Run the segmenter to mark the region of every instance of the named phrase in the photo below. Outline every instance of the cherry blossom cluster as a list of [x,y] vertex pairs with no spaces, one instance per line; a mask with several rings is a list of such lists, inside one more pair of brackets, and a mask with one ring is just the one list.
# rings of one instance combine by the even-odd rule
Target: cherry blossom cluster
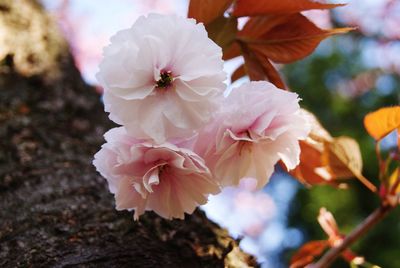
[[110,192],[114,194],[118,210],[134,210],[134,218],[138,219],[146,210],[152,210],[166,219],[184,218],[185,213],[191,214],[196,207],[206,203],[209,195],[220,192],[221,187],[239,184],[241,178],[252,177],[258,179],[257,187],[262,188],[268,181],[274,170],[275,164],[280,160],[289,169],[293,169],[299,162],[300,147],[298,141],[307,138],[309,130],[307,119],[301,112],[297,94],[281,90],[266,81],[250,82],[232,90],[228,96],[224,97],[226,75],[223,70],[222,49],[209,38],[203,25],[194,20],[171,15],[152,14],[146,17],[140,17],[131,28],[120,31],[111,38],[111,44],[105,47],[97,78],[104,89],[104,105],[110,119],[121,126],[110,130],[105,135],[106,142],[95,156],[93,163],[102,176],[107,180]]

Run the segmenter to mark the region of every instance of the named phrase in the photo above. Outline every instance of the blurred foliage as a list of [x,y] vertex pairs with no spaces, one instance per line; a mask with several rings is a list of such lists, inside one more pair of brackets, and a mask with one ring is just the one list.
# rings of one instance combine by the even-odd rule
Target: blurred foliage
[[[367,39],[358,33],[351,33],[344,36],[335,37],[323,42],[316,52],[306,59],[284,67],[283,72],[288,84],[291,89],[299,94],[302,99],[302,106],[316,114],[325,128],[334,136],[345,135],[355,138],[359,142],[364,162],[363,174],[376,185],[378,185],[378,168],[373,139],[368,136],[363,126],[363,118],[367,113],[382,107],[399,103],[400,79],[398,75],[381,73],[381,75],[389,75],[395,83],[394,90],[383,92],[375,86],[357,96],[348,96],[337,90],[339,83],[353,79],[359,74],[368,70],[364,65],[362,59],[362,41]],[[326,235],[321,228],[316,220],[320,207],[325,207],[334,214],[342,233],[348,233],[379,205],[379,199],[370,192],[356,180],[349,180],[349,189],[345,190],[326,186],[315,186],[309,189],[301,187],[292,205],[290,220],[291,226],[298,228],[304,232],[305,241],[313,240],[326,239]],[[365,256],[366,260],[382,267],[400,267],[399,249],[400,245],[400,210],[398,208],[352,247],[360,255]],[[294,250],[287,250],[283,256],[286,264]],[[350,267],[343,262],[338,260],[333,267]]]

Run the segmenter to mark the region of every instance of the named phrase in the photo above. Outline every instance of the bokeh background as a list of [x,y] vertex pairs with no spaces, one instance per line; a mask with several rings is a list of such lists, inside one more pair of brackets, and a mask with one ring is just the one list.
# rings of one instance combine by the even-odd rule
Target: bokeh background
[[[368,137],[363,128],[362,121],[365,114],[378,108],[400,103],[400,0],[348,0],[348,5],[331,11],[309,11],[304,13],[322,28],[341,26],[353,26],[358,28],[352,32],[323,41],[312,55],[302,61],[280,67],[284,77],[289,86],[302,97],[302,106],[315,113],[323,124],[334,136],[347,135],[359,140],[364,161],[364,175],[377,184],[377,162],[372,138]],[[348,180],[348,189],[335,189],[329,186],[305,187],[289,176],[278,170],[263,191],[256,191],[252,179],[244,180],[238,188],[228,188],[203,207],[209,217],[228,229],[232,235],[242,238],[241,245],[243,249],[255,255],[264,267],[287,267],[292,253],[305,241],[327,238],[316,220],[320,207],[325,207],[334,214],[342,232],[349,232],[375,208],[379,205],[379,200],[354,180]],[[102,55],[102,48],[107,45],[110,37],[119,30],[130,27],[139,16],[152,12],[185,16],[187,12],[188,0],[117,0],[113,1],[85,0],[41,0],[46,7],[57,20],[70,44],[76,63],[86,81],[96,86],[95,74]],[[400,212],[399,208],[352,247],[369,261],[382,267],[400,267]],[[385,150],[396,145],[395,132],[383,140]],[[226,72],[231,72],[243,61],[239,58],[225,64]],[[334,267],[346,267],[345,263],[338,261]],[[236,80],[235,85],[242,83],[245,79]]]

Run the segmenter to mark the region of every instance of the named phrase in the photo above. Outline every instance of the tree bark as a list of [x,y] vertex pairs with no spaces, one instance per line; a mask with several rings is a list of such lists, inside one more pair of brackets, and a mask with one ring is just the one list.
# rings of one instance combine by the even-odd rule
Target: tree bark
[[147,213],[141,217],[139,222],[133,222],[132,212],[119,212],[114,209],[113,197],[107,189],[105,181],[95,170],[91,163],[94,155],[104,141],[102,136],[112,125],[104,112],[99,96],[94,89],[83,82],[68,51],[68,47],[50,18],[36,1],[24,0],[0,0],[0,201],[0,267],[198,267],[252,267],[257,266],[253,257],[242,252],[238,247],[238,242],[230,237],[226,231],[210,221],[199,210],[182,220],[167,221],[152,213]]

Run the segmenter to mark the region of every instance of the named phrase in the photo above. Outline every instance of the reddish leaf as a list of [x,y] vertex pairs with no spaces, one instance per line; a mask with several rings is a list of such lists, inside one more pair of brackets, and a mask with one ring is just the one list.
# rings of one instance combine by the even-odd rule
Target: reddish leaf
[[263,16],[251,17],[246,23],[243,28],[238,34],[239,37],[244,37],[259,38],[264,35],[273,28],[280,24],[284,23],[288,18],[291,15],[266,15],[268,16]]
[[237,0],[234,8],[233,15],[238,17],[247,16],[257,16],[269,14],[286,14],[295,13],[307,10],[316,9],[329,9],[345,5],[343,4],[327,4],[315,1],[316,0]]
[[264,80],[265,76],[264,71],[257,57],[254,53],[249,50],[245,44],[241,44],[241,48],[245,62],[245,68],[250,80],[255,81]]
[[244,64],[243,64],[239,66],[233,73],[231,77],[231,83],[232,83],[237,80],[246,75],[246,72]]
[[227,60],[240,56],[242,54],[239,43],[235,42],[231,44],[230,47],[225,50],[223,54],[223,60]]
[[[268,31],[264,30],[262,35],[258,34],[254,34],[259,27],[253,26],[246,27],[238,36],[241,41],[246,43],[252,50],[256,50],[264,55],[271,60],[278,63],[289,63],[304,58],[314,51],[314,50],[322,40],[334,34],[345,33],[351,30],[353,28],[341,28],[329,30],[322,30],[304,16],[299,13],[288,16],[277,16],[261,19],[250,20],[251,25],[255,25],[258,20]],[[250,28],[255,28],[254,30]]]
[[255,81],[264,80],[266,79],[272,83],[279,88],[284,89],[286,88],[284,83],[281,78],[278,72],[275,68],[265,56],[255,51],[250,51],[245,44],[241,44],[242,51],[245,61],[245,65],[246,71],[249,76],[250,80]]
[[207,25],[206,28],[209,38],[211,39],[223,49],[223,51],[230,47],[230,46],[234,41],[236,36],[237,28],[237,19],[230,17],[231,18],[226,18],[221,16],[216,19]]
[[[318,45],[321,41],[331,35],[347,32],[353,28],[341,28],[329,30],[320,29],[316,25],[298,12],[297,14],[271,15],[254,17],[250,18],[241,31],[237,35],[238,40],[247,44],[250,50],[256,51],[262,54],[270,60],[279,63],[289,63],[303,58],[309,55]],[[234,43],[225,54],[223,59],[229,59],[240,55],[239,47]]]
[[[259,17],[250,18],[241,31],[236,35],[239,37],[248,37],[257,38],[264,34],[278,23],[284,20],[286,16],[265,16]],[[228,60],[241,55],[241,51],[239,43],[235,42],[224,52],[223,59]]]
[[200,22],[207,24],[223,14],[225,11],[231,4],[234,0],[191,0],[189,5],[188,16],[189,18],[193,18]]
[[[364,125],[367,131],[375,140],[379,140],[397,128],[400,132],[400,106],[396,106],[394,107],[390,107],[382,108],[366,115],[364,119]],[[400,141],[400,135],[399,138]]]
[[267,79],[277,87],[281,89],[286,89],[286,86],[281,77],[279,73],[269,60],[269,59],[262,54],[256,51],[254,51],[254,52],[262,66]]
[[307,243],[304,244],[295,254],[291,259],[290,266],[290,268],[299,268],[304,267],[309,264],[312,263],[315,258],[321,255],[324,250],[329,246],[328,242],[324,240],[319,240],[321,241],[311,241]]

